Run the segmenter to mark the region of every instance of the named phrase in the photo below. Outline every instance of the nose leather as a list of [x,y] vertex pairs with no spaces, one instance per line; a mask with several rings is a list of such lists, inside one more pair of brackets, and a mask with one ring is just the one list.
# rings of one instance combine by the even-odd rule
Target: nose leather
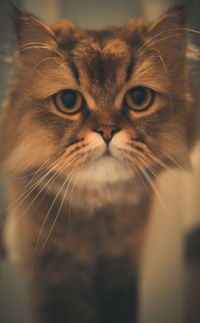
[[110,124],[106,125],[101,125],[96,128],[95,131],[100,134],[106,143],[108,144],[111,140],[115,133],[119,131],[120,130],[117,126],[113,125],[109,125]]

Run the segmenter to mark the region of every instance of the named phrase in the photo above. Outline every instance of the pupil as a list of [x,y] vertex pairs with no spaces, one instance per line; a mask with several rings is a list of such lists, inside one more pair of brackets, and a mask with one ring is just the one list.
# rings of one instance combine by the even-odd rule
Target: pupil
[[75,105],[77,100],[77,96],[75,91],[71,90],[67,90],[63,91],[63,92],[61,96],[61,100],[64,106],[68,108],[73,108]]
[[146,92],[145,88],[141,87],[139,87],[134,89],[130,92],[130,93],[132,101],[134,102],[134,104],[138,105],[142,105],[144,102],[146,98]]

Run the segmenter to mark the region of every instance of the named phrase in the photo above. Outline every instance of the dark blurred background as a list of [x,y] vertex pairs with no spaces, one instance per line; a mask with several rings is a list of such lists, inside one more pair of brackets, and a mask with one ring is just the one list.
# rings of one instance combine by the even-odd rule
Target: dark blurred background
[[[191,210],[183,216],[184,211],[169,201],[171,209],[171,215],[175,214],[175,219],[171,224],[163,219],[154,221],[152,232],[148,247],[148,255],[144,267],[144,278],[142,282],[140,314],[140,323],[183,323],[185,319],[185,312],[184,280],[184,268],[183,264],[181,236],[190,232],[200,224],[200,205],[199,198],[200,184],[191,185],[191,178],[187,176],[186,181],[188,185],[186,191],[180,193],[180,188],[176,186],[178,191],[177,200],[185,199],[188,191],[192,192],[193,198],[190,202]],[[100,28],[106,25],[122,25],[132,17],[144,16],[152,21],[169,8],[177,4],[185,3],[185,1],[176,0],[78,0],[12,0],[19,9],[32,13],[50,25],[61,19],[68,18],[81,27],[94,28]],[[26,290],[26,282],[15,264],[4,261],[0,261],[0,323],[34,323],[29,306]],[[8,0],[0,0],[0,107],[4,98],[11,74],[12,58],[15,47],[12,20],[12,10]],[[189,7],[188,24],[195,27],[200,25],[200,1],[196,0]],[[200,178],[200,165],[196,154],[194,158],[196,168],[195,177]],[[200,34],[193,34],[193,41],[199,44]],[[0,191],[0,201],[4,195],[3,185]],[[200,319],[188,321],[186,323],[200,323]],[[196,302],[196,308],[200,306]]]

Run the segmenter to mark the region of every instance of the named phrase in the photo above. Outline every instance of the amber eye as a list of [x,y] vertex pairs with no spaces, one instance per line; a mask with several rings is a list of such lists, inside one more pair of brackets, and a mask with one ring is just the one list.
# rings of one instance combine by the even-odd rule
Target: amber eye
[[54,97],[54,101],[57,108],[59,110],[64,113],[69,114],[74,114],[78,112],[81,108],[83,104],[83,98],[81,94],[77,91],[73,90],[68,90],[68,89],[57,93]]
[[139,86],[138,86],[131,89],[126,93],[125,98],[125,102],[128,106],[129,107],[134,110],[139,111],[147,109],[152,104],[153,98],[153,91],[150,89],[145,87]]

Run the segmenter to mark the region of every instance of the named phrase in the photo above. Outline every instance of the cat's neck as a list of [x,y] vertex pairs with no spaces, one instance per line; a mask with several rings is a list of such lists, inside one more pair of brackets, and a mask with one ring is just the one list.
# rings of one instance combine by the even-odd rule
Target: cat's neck
[[[53,182],[53,185],[47,185],[49,179],[41,183],[41,185],[35,186],[34,182],[30,185],[35,189],[30,189],[26,180],[22,180],[17,183],[12,181],[9,182],[9,185],[11,193],[11,199],[15,205],[15,200],[21,200],[20,204],[28,205],[28,210],[32,211],[32,207],[40,210],[43,204],[48,205],[48,208],[54,210],[54,206],[57,204],[61,212],[68,210],[77,212],[86,213],[85,216],[90,216],[94,215],[96,211],[108,208],[113,208],[113,210],[120,209],[122,213],[124,209],[131,208],[133,211],[140,208],[141,205],[150,201],[152,196],[152,191],[149,183],[137,179],[133,179],[122,181],[97,183],[91,181],[86,184],[88,185],[74,183],[58,178]],[[20,196],[22,196],[22,201],[20,197]]]
[[91,182],[87,187],[80,186],[75,187],[73,193],[72,197],[70,202],[73,207],[77,209],[87,209],[89,214],[93,214],[95,210],[107,207],[112,205],[112,207],[117,208],[122,208],[128,206],[132,206],[134,210],[134,208],[140,204],[143,197],[147,192],[142,185],[138,185],[134,182],[121,182],[96,184]]
[[[138,248],[143,235],[144,230],[148,222],[147,220],[150,214],[152,193],[147,184],[137,185],[133,182],[131,184],[121,183],[99,187],[88,186],[87,189],[76,187],[71,190],[67,190],[69,195],[65,196],[66,188],[61,194],[55,184],[52,186],[53,190],[50,189],[41,191],[41,187],[37,187],[20,202],[15,204],[15,202],[24,192],[27,185],[26,181],[21,181],[17,183],[11,181],[9,184],[9,189],[11,204],[9,221],[7,227],[6,241],[12,259],[22,259],[19,261],[24,262],[24,252],[27,253],[27,262],[29,267],[33,259],[32,251],[24,250],[25,247],[31,246],[30,241],[40,241],[41,246],[37,246],[37,248],[42,248],[42,244],[51,237],[51,243],[68,245],[68,238],[73,237],[74,240],[83,243],[81,236],[86,232],[90,238],[92,233],[92,242],[95,246],[95,254],[99,249],[103,253],[111,255],[123,253],[126,248]],[[86,242],[86,247],[91,245],[91,238]],[[22,244],[18,241],[22,234],[25,235],[22,239]],[[12,256],[13,251],[17,256]],[[14,241],[10,247],[10,242]],[[141,254],[136,252],[137,255]]]
[[[91,180],[86,182],[77,181],[77,182],[66,181],[61,178],[57,178],[52,185],[47,185],[45,189],[45,194],[50,198],[48,199],[62,204],[64,206],[68,206],[68,208],[87,213],[87,215],[92,216],[96,210],[109,207],[121,209],[131,206],[133,210],[143,203],[144,199],[149,200],[151,193],[151,188],[149,183],[137,178],[131,178],[128,180],[123,180],[111,182],[109,181],[103,181],[105,182]],[[38,194],[44,184],[42,183],[34,193],[34,195]]]

